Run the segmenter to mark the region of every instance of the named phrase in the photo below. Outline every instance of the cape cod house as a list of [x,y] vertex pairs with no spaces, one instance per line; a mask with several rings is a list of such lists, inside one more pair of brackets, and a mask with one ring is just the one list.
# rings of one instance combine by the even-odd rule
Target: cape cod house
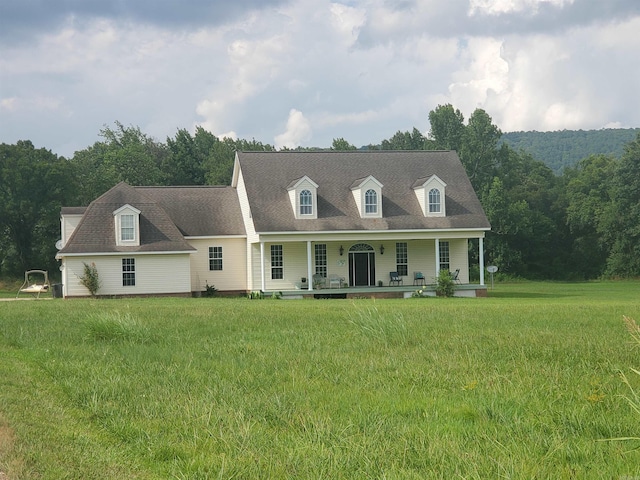
[[[231,186],[136,187],[120,183],[85,207],[66,207],[61,212],[61,248],[56,256],[61,262],[64,297],[85,296],[89,293],[80,281],[84,263],[96,265],[101,282],[100,295],[192,295],[211,285],[223,294],[282,291],[285,295],[309,295],[331,292],[349,294],[392,283],[396,289],[385,289],[408,297],[414,285],[433,284],[441,268],[458,272],[459,290],[473,296],[484,292],[483,238],[490,226],[456,152],[450,151],[289,152],[237,152]],[[469,241],[477,238],[480,276],[479,284],[469,284]]]

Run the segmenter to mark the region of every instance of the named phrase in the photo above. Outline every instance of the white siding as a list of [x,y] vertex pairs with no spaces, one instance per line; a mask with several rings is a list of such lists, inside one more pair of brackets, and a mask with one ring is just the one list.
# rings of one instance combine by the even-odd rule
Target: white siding
[[[247,267],[246,238],[213,238],[209,239],[186,239],[198,251],[190,256],[191,268],[191,291],[204,291],[207,283],[220,291],[246,291],[248,288],[246,275]],[[223,270],[209,270],[209,247],[222,247]]]
[[73,215],[61,215],[61,238],[63,246],[64,246],[72,234],[82,218],[82,215]]
[[[80,282],[80,278],[83,274],[83,262],[88,264],[95,263],[101,283],[98,295],[132,295],[155,294],[178,294],[191,292],[189,254],[145,255],[125,255],[119,256],[65,257],[64,262],[63,283],[65,296],[84,296],[89,295],[88,291]],[[122,285],[122,258],[135,258],[136,286],[126,286]]]

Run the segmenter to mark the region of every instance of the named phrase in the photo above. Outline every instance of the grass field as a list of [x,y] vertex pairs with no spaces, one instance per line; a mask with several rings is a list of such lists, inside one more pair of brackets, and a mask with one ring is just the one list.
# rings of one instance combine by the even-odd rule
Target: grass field
[[[169,299],[83,300],[52,300],[0,302],[0,479],[198,479],[213,478],[396,479],[451,478],[484,479],[640,479],[640,440],[610,440],[640,436],[640,417],[625,398],[632,394],[620,375],[640,366],[640,350],[633,345],[623,323],[623,314],[640,321],[640,282],[498,284],[486,299],[326,300]],[[640,389],[638,376],[628,375],[633,387]]]

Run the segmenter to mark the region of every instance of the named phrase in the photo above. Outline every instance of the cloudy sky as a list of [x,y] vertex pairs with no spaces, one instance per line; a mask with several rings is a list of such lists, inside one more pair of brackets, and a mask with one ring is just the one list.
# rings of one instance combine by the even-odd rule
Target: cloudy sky
[[414,127],[428,133],[428,113],[440,104],[452,103],[467,118],[476,107],[484,108],[503,131],[640,127],[640,0],[291,0],[0,0],[0,142],[11,143],[24,139],[68,157],[100,140],[99,130],[116,122],[135,126],[163,143],[182,127],[192,131],[199,125],[219,136],[233,136],[281,146],[330,146],[333,138],[341,137],[358,146],[377,142]]

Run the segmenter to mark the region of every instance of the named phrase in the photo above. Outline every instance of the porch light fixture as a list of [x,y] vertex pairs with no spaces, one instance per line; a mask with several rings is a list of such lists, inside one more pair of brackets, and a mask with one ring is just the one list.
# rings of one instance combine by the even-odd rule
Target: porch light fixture
[[339,249],[339,253],[341,257],[342,256],[344,252],[344,249],[342,245],[341,245]]
[[384,245],[381,244],[380,247],[380,254],[383,255],[384,253]]

